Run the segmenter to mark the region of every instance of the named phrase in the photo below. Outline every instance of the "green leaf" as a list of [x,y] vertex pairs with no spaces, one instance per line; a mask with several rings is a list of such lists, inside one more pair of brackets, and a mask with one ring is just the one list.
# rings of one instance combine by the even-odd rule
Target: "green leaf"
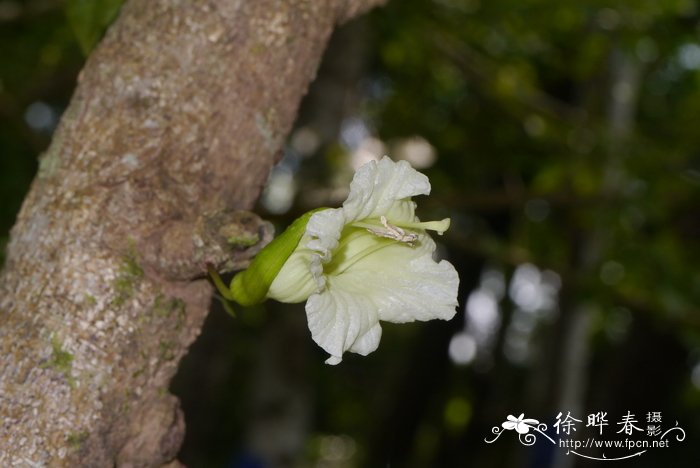
[[106,29],[116,17],[119,10],[124,0],[67,0],[65,7],[65,13],[76,39],[85,55],[90,52],[103,35]]

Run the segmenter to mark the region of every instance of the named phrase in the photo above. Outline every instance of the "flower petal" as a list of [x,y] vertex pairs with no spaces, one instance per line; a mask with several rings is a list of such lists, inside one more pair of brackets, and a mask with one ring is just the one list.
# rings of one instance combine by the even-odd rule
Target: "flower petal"
[[415,205],[409,198],[413,196],[429,194],[431,188],[428,178],[414,169],[405,161],[394,162],[389,158],[385,156],[378,162],[372,161],[359,168],[354,177],[350,187],[350,193],[342,208],[348,223],[367,218],[377,218],[383,215],[393,222],[405,221],[413,222],[415,218],[414,212]]
[[329,278],[327,288],[320,293],[310,296],[306,304],[306,310],[309,329],[315,342],[332,356],[325,363],[332,364],[337,364],[341,362],[343,353],[348,350],[365,355],[377,349],[381,336],[381,328],[379,324],[375,306],[367,297],[347,291],[334,285],[334,278]]
[[327,209],[313,214],[306,225],[306,237],[300,241],[300,246],[316,251],[320,256],[323,261],[327,261],[331,255],[331,251],[337,247],[341,232],[345,223],[344,215],[342,209]]
[[507,430],[512,430],[516,427],[516,423],[511,421],[507,421],[502,423],[502,427]]
[[447,261],[436,262],[431,258],[436,245],[428,235],[420,235],[419,244],[414,247],[390,240],[380,239],[386,245],[380,250],[356,260],[353,265],[333,277],[336,287],[370,298],[377,310],[379,319],[396,323],[437,319],[450,320],[456,312],[459,278],[453,266]]

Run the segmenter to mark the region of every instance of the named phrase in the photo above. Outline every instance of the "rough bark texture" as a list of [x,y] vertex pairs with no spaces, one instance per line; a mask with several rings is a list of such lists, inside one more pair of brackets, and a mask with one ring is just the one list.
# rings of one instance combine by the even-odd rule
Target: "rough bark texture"
[[211,289],[202,276],[206,261],[227,268],[241,267],[270,236],[268,224],[244,210],[251,208],[293,122],[298,103],[315,74],[323,49],[334,26],[383,0],[130,0],[80,75],[79,86],[46,154],[13,230],[5,269],[0,280],[0,466],[176,466],[175,458],[185,430],[177,400],[166,391],[179,362],[198,332],[209,307]]

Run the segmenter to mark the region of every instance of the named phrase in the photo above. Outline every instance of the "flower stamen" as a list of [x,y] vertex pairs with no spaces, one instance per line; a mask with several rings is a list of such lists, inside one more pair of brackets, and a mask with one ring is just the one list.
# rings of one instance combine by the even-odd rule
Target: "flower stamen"
[[401,228],[393,225],[388,222],[386,217],[382,215],[380,218],[383,228],[366,227],[367,231],[377,236],[394,240],[408,245],[412,247],[414,246],[414,242],[418,239],[418,235],[410,232],[408,233]]

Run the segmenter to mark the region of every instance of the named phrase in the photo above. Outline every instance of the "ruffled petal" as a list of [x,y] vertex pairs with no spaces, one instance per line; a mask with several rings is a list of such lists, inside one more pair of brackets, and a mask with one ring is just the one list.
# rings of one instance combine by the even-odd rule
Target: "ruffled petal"
[[325,287],[326,280],[323,273],[323,264],[331,260],[333,250],[337,248],[345,222],[344,215],[342,209],[328,209],[316,213],[312,215],[306,227],[306,232],[300,243],[300,248],[311,250],[315,253],[310,257],[309,268],[312,275],[316,282],[318,292]]
[[431,188],[428,178],[414,169],[405,161],[395,162],[385,156],[378,162],[372,161],[359,168],[354,177],[350,187],[350,193],[342,208],[347,223],[368,218],[378,218],[383,215],[393,222],[405,221],[410,222],[415,220],[415,205],[409,198],[413,196],[429,194]]
[[384,247],[371,254],[358,259],[349,267],[333,277],[335,285],[347,291],[354,291],[371,299],[377,310],[379,319],[397,323],[438,319],[449,320],[456,314],[457,293],[459,282],[458,273],[448,261],[435,262],[432,257],[436,245],[428,235],[420,235],[418,244],[414,247],[390,240],[380,239]]
[[381,329],[378,320],[376,308],[369,298],[363,295],[348,291],[334,284],[334,278],[330,278],[326,289],[320,293],[310,296],[306,304],[306,310],[309,329],[315,342],[322,348],[331,355],[325,363],[332,364],[337,364],[341,362],[343,353],[348,350],[365,355],[377,349],[381,336]]
[[338,246],[338,242],[343,228],[345,224],[345,218],[342,209],[327,209],[313,214],[309,220],[306,227],[306,236],[300,243],[300,247],[307,248],[316,251],[324,262],[331,258],[331,252]]

